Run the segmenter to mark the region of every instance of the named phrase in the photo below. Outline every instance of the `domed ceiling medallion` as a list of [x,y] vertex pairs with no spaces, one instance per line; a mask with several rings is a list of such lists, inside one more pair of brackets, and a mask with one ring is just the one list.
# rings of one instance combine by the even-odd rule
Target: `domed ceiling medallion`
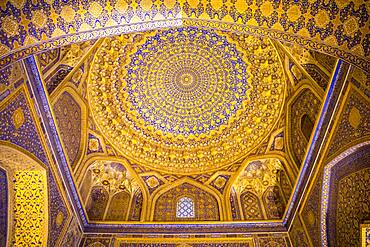
[[89,76],[88,91],[89,102],[95,122],[108,140],[128,158],[151,168],[169,172],[186,174],[203,172],[218,169],[233,162],[246,155],[270,133],[279,116],[284,101],[284,75],[275,49],[269,40],[250,36],[242,36],[231,33],[187,27],[124,35],[105,39],[95,56]]

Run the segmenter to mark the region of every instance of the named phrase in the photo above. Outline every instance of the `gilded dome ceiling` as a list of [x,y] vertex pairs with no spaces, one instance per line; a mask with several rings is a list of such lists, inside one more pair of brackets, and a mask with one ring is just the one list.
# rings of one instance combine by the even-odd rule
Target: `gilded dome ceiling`
[[370,172],[370,90],[369,1],[359,0],[302,1],[246,0],[133,0],[36,1],[2,0],[0,6],[0,246],[36,244],[40,246],[220,246],[358,246],[370,230],[368,221],[370,198]]
[[254,148],[270,133],[280,114],[284,100],[285,85],[283,70],[276,51],[269,39],[260,38],[232,33],[187,27],[153,31],[124,35],[105,39],[95,55],[89,76],[88,89],[89,102],[95,122],[107,139],[126,157],[148,167],[175,173],[194,173],[215,170],[236,161],[246,155]]

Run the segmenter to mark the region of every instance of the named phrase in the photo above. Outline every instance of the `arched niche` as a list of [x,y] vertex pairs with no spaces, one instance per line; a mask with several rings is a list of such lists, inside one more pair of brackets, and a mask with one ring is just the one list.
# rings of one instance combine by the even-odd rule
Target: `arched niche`
[[286,117],[287,144],[288,154],[292,157],[298,168],[300,168],[310,140],[310,138],[313,132],[316,121],[321,109],[322,101],[322,96],[315,88],[308,84],[304,84],[298,88],[295,93],[290,99],[287,104],[287,119]]
[[[200,220],[205,221],[217,221],[223,219],[221,202],[218,194],[214,191],[190,179],[186,178],[177,181],[170,185],[163,188],[154,195],[152,201],[153,203],[150,218],[153,221],[159,221],[163,222],[174,221],[196,221]],[[194,212],[194,217],[177,217],[177,210],[178,202],[183,198],[189,198],[193,202]]]
[[[89,197],[88,195],[88,200],[86,204],[86,210],[89,220],[96,221],[100,221],[104,219],[105,212],[108,205],[109,198],[109,194],[107,190],[102,186],[93,186],[92,188],[91,186]],[[127,204],[123,206],[127,207]]]
[[301,125],[300,123],[301,130],[304,136],[308,143],[309,140],[314,127],[314,123],[308,114],[305,114],[301,116]]
[[262,209],[260,200],[257,195],[250,191],[244,191],[240,196],[240,202],[242,209],[244,217],[244,219],[248,220],[252,220],[263,219]]
[[48,196],[47,171],[43,165],[26,152],[15,146],[6,144],[0,144],[0,170],[6,174],[7,188],[7,229],[6,246],[25,246],[31,244],[38,246],[47,246],[48,230]]
[[121,210],[121,206],[124,205],[130,205],[131,195],[129,192],[125,191],[121,191],[113,195],[111,199],[109,207],[105,219],[109,221],[122,221],[126,220],[128,212],[127,210]]
[[143,196],[143,190],[141,182],[137,176],[126,163],[117,160],[95,159],[86,168],[85,173],[80,183],[79,190],[81,198],[85,207],[85,210],[90,221],[137,221],[141,219],[142,208],[144,203]]
[[328,163],[324,168],[324,172],[322,180],[321,209],[321,232],[322,246],[360,246],[360,228],[362,224],[370,220],[370,212],[369,208],[370,202],[370,140],[351,147],[340,154]]
[[234,220],[253,220],[276,219],[280,219],[284,213],[286,204],[289,198],[293,188],[282,163],[278,158],[265,157],[255,159],[246,161],[240,169],[238,174],[233,178],[233,182],[226,198],[227,203],[230,203],[231,218]]
[[72,87],[67,86],[60,89],[56,90],[55,95],[52,100],[53,109],[58,127],[58,130],[65,150],[68,158],[68,161],[72,171],[76,172],[81,161],[86,148],[87,132],[87,108],[83,100]]

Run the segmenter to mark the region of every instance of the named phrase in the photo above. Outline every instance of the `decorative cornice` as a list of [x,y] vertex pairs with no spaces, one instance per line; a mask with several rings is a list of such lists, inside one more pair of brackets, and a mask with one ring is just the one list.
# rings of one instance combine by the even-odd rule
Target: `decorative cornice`
[[179,16],[179,17],[168,19],[156,20],[125,24],[79,32],[60,36],[29,46],[23,46],[8,53],[0,57],[0,69],[8,65],[24,58],[30,55],[42,52],[71,44],[105,37],[118,35],[127,33],[173,27],[186,26],[193,26],[203,28],[207,28],[234,32],[269,38],[282,42],[295,44],[306,48],[314,50],[340,58],[365,70],[370,72],[370,61],[365,57],[359,56],[337,47],[321,42],[317,41],[312,38],[306,37],[292,33],[288,33],[284,31],[276,30],[259,26],[254,26],[243,24],[223,21],[211,20],[205,20],[198,18],[187,18]]

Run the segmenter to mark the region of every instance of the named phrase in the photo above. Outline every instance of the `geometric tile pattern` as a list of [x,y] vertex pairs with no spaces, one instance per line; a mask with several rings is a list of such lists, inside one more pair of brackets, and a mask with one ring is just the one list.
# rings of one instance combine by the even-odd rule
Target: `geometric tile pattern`
[[194,203],[192,199],[187,197],[183,197],[179,199],[177,203],[176,213],[176,217],[183,218],[190,218],[194,217],[195,213],[194,212]]

